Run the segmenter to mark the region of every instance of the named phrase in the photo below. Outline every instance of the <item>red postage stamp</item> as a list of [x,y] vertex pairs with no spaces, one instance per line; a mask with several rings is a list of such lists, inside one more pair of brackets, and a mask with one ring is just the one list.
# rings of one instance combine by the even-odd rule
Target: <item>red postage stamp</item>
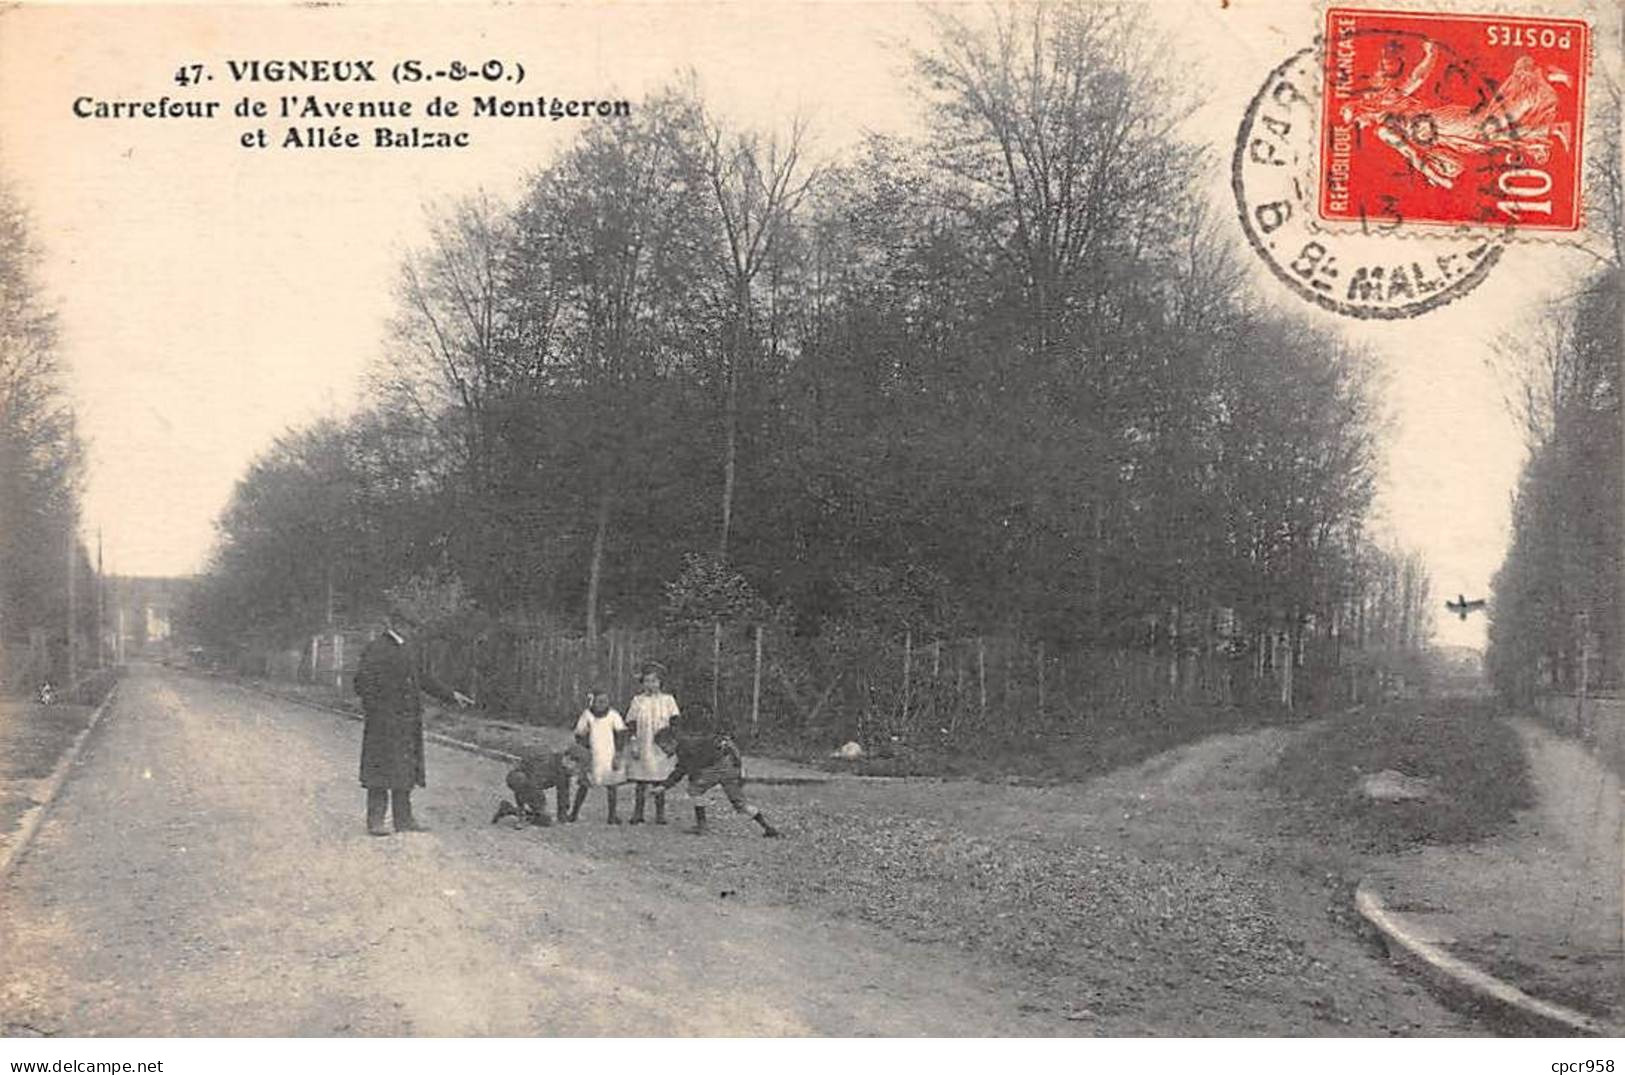
[[1580,227],[1584,103],[1590,43],[1587,23],[1578,20],[1333,8],[1326,12],[1318,213],[1327,221],[1356,221],[1373,228],[1393,228],[1413,223],[1572,231]]

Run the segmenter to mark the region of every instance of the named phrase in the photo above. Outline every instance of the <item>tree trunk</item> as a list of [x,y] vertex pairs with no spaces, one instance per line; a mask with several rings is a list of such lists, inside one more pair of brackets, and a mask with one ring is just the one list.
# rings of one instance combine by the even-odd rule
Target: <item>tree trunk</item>
[[1101,493],[1097,487],[1093,523],[1093,543],[1091,593],[1091,621],[1092,643],[1097,647],[1102,645],[1103,606],[1104,506],[1100,499]]
[[720,655],[722,632],[722,624],[718,619],[714,623],[712,665],[712,694],[711,698],[712,718],[715,727],[721,727],[720,720]]
[[724,430],[723,486],[721,510],[721,522],[718,547],[719,558],[726,562],[732,519],[732,504],[736,479],[737,433],[737,389],[734,372],[730,367],[725,399]]
[[752,691],[751,726],[753,739],[758,734],[763,653],[763,627],[759,623],[754,626],[754,665]]
[[587,640],[593,663],[596,667],[599,630],[598,609],[605,545],[610,512],[610,490],[607,480],[600,490],[596,511],[595,532],[589,570],[588,588],[586,602],[586,626]]
[[719,558],[726,562],[731,530],[732,510],[736,481],[737,439],[738,425],[738,368],[742,359],[745,343],[745,317],[749,302],[748,283],[736,285],[736,307],[733,333],[725,378],[724,407],[723,485],[721,511],[721,522],[718,547]]

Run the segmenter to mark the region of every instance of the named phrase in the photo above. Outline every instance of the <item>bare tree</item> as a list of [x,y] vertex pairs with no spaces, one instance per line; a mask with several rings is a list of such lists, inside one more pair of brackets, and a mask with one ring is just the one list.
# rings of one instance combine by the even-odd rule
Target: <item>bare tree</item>
[[396,346],[389,361],[374,369],[374,382],[385,396],[433,423],[441,414],[452,413],[458,419],[455,446],[471,481],[482,482],[488,475],[492,449],[490,419],[493,402],[511,380],[514,370],[510,314],[513,307],[504,272],[515,237],[510,212],[482,193],[460,201],[431,217],[427,248],[405,257],[398,289],[399,313],[391,329]]
[[1091,618],[1095,635],[1102,633],[1116,421],[1109,410],[1118,378],[1111,360],[1133,330],[1134,304],[1124,304],[1123,270],[1177,230],[1185,207],[1170,193],[1188,187],[1196,156],[1174,136],[1178,98],[1145,42],[1155,40],[1137,13],[1122,6],[1037,3],[997,8],[984,28],[953,14],[936,14],[937,47],[914,58],[938,131],[932,157],[945,178],[938,197],[995,252],[1018,299],[1028,375],[1050,382],[1049,392],[1070,397],[1070,410],[1085,443],[1076,446],[1087,465],[1077,470],[1084,516],[1077,524],[1090,540]]
[[64,622],[67,567],[76,539],[84,459],[57,341],[55,315],[42,302],[35,276],[39,252],[32,239],[24,212],[8,187],[0,186],[0,505],[5,517],[0,529],[0,633]]
[[628,487],[628,440],[640,421],[638,388],[672,361],[672,337],[678,325],[693,314],[685,309],[696,275],[696,233],[702,224],[700,181],[681,145],[689,113],[687,103],[667,93],[646,105],[638,122],[596,127],[538,180],[527,200],[526,212],[556,231],[564,299],[559,338],[566,355],[565,373],[586,403],[587,430],[595,442],[584,462],[591,481],[591,543],[586,600],[586,626],[589,642],[596,643],[607,537],[617,496]]
[[740,370],[751,365],[757,341],[755,288],[764,268],[772,264],[795,224],[798,210],[821,172],[804,161],[806,125],[797,118],[784,134],[765,135],[756,131],[732,131],[700,105],[696,99],[692,110],[701,130],[702,169],[710,190],[722,253],[718,260],[728,299],[726,341],[719,350],[723,401],[723,482],[717,550],[720,559],[727,559],[737,476]]

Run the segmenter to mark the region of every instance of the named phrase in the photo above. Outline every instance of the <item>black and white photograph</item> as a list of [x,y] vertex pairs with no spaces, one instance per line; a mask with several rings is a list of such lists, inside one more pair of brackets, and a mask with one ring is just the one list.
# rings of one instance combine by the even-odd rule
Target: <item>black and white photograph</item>
[[816,1066],[1213,1065],[1299,1072],[1346,1064],[1456,1068],[1592,1075],[1625,1069],[1625,760],[1622,13],[1616,3],[1443,0],[747,0],[109,4],[26,0],[0,7],[0,1060],[9,1072],[811,1064],[783,1039],[914,1039],[927,1053],[831,1051]]

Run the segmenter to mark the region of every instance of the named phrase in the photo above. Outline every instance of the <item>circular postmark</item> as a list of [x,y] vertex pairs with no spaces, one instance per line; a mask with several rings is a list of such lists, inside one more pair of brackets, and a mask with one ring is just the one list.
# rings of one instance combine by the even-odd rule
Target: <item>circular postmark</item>
[[1402,220],[1348,234],[1326,230],[1315,218],[1319,53],[1312,47],[1300,51],[1274,69],[1249,105],[1238,132],[1232,164],[1232,183],[1244,235],[1275,276],[1301,297],[1337,314],[1364,319],[1399,319],[1417,316],[1456,300],[1480,284],[1504,253],[1505,242],[1496,234],[1438,235],[1423,241],[1405,237],[1392,227]]

